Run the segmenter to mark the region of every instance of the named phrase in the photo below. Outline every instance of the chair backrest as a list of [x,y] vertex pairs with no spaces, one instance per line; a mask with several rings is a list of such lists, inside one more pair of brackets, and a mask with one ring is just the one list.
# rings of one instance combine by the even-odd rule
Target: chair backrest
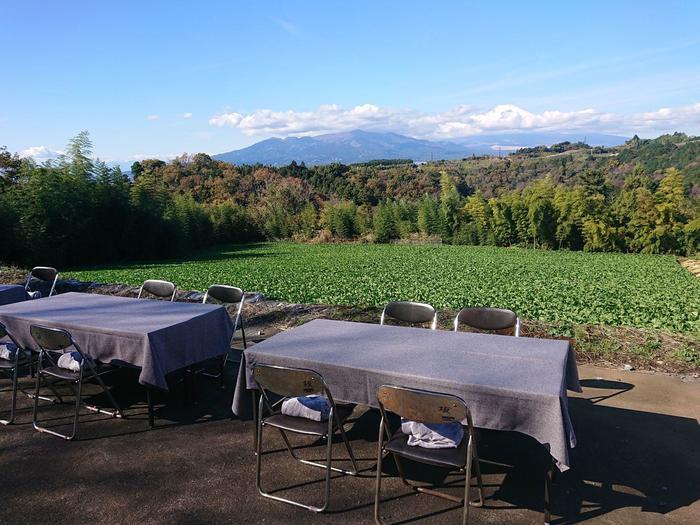
[[270,392],[285,397],[307,396],[317,394],[326,394],[327,390],[323,378],[316,372],[306,369],[260,364],[253,365],[253,376],[256,383],[261,392]]
[[55,351],[62,351],[74,345],[71,335],[65,330],[37,325],[30,325],[30,334],[39,347],[44,350]]
[[[60,352],[64,352],[71,347],[81,355],[81,363],[80,374],[82,375],[85,364],[95,374],[95,366],[90,358],[89,359],[68,331],[61,329],[36,325],[30,325],[30,333],[35,342],[40,347],[39,370],[43,368],[43,360],[47,351]],[[49,361],[55,362],[49,355]]]
[[436,329],[437,323],[437,312],[431,305],[423,303],[404,301],[395,301],[387,304],[383,309],[380,320],[381,325],[385,324],[386,316],[399,321],[415,324],[420,324],[430,322],[432,330]]
[[512,335],[519,336],[520,326],[520,321],[516,314],[512,311],[507,309],[493,308],[465,308],[460,311],[455,318],[454,323],[454,331],[458,331],[460,323],[475,329],[485,331],[494,331],[500,333],[504,333],[508,332]]
[[244,293],[242,289],[237,287],[225,285],[216,284],[210,286],[204,296],[203,303],[207,303],[210,298],[222,303],[228,303],[235,304],[243,301],[244,297]]
[[468,408],[462,399],[453,395],[392,385],[383,385],[378,388],[376,394],[382,415],[386,418],[386,410],[409,420],[425,423],[466,422],[471,426],[471,416]]
[[55,268],[51,267],[38,266],[33,268],[28,275],[25,285],[25,290],[30,291],[30,285],[33,279],[44,282],[50,283],[50,290],[47,296],[51,296],[55,292],[55,288],[58,276],[58,272]]
[[141,298],[144,292],[146,292],[157,297],[168,298],[171,302],[174,301],[176,294],[176,287],[174,283],[168,281],[158,280],[146,280],[139,291],[138,298]]

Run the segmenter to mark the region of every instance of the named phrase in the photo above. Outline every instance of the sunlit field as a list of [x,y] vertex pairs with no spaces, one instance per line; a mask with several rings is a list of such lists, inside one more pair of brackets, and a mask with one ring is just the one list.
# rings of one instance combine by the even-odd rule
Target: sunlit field
[[431,303],[438,308],[460,308],[466,306],[494,306],[511,308],[524,318],[552,321],[659,328],[677,331],[700,331],[700,281],[678,265],[674,257],[531,250],[523,249],[461,246],[362,245],[354,244],[313,245],[288,243],[266,243],[253,245],[229,246],[198,253],[189,259],[96,267],[70,271],[70,276],[84,280],[137,285],[149,278],[173,280],[181,290],[203,290],[212,283],[232,284],[264,293],[268,298],[291,302],[379,306],[391,300],[414,300]]

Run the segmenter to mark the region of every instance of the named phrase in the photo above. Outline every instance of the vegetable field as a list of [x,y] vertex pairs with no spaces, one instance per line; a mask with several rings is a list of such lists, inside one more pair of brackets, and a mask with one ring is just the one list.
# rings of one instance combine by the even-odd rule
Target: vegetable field
[[437,308],[460,308],[466,306],[494,306],[512,308],[523,318],[568,323],[634,326],[689,332],[700,332],[700,281],[680,266],[672,256],[661,256],[530,250],[526,249],[444,245],[437,246],[340,244],[298,244],[281,242],[226,247],[199,253],[189,259],[97,267],[66,272],[71,276],[82,280],[138,285],[148,278],[171,279],[183,290],[203,290],[212,283],[232,284],[264,293],[268,298],[290,302],[380,306],[391,300],[416,300],[432,304]]

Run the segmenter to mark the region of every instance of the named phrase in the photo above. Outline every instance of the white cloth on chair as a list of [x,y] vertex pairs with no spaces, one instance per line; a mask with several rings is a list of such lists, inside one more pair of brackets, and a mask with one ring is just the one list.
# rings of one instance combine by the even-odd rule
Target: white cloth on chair
[[62,368],[76,372],[79,372],[83,361],[83,359],[80,353],[76,351],[68,352],[62,354],[57,361],[57,365]]
[[434,449],[443,448],[454,448],[458,447],[464,436],[464,431],[462,425],[458,422],[428,424],[402,419],[401,426],[401,431],[408,436],[408,445]]
[[325,397],[313,395],[315,396],[306,396],[290,398],[283,401],[281,409],[282,414],[295,417],[300,417],[316,421],[327,421],[329,417],[331,406],[328,400]]
[[0,359],[11,360],[9,361],[14,361],[19,350],[15,344],[11,342],[0,343]]

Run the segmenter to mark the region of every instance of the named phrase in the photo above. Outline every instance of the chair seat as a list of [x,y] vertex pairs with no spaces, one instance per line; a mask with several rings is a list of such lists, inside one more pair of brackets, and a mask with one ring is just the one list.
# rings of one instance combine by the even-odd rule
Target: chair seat
[[[0,369],[13,369],[15,366],[15,361],[13,360],[9,360],[1,358],[0,359]],[[20,365],[22,361],[20,357]]]
[[446,468],[460,469],[465,467],[467,455],[468,436],[464,437],[457,448],[452,448],[432,449],[416,446],[408,446],[408,436],[399,430],[384,446],[385,450],[411,460]]
[[[263,419],[264,424],[274,427],[293,432],[312,435],[323,436],[328,433],[328,421],[315,421],[300,417],[290,416],[279,413],[267,417]],[[356,405],[336,404],[337,414],[341,424],[351,415]],[[335,422],[332,428],[336,428]]]
[[[4,359],[0,358],[0,369],[11,369],[15,367],[15,361],[13,360]],[[18,361],[18,366],[24,366],[28,361],[28,356],[24,353],[21,352]]]
[[[77,382],[80,377],[80,373],[76,372],[57,366],[51,366],[42,368],[42,373],[64,380],[73,382]],[[89,374],[85,372],[84,379],[87,379]]]

